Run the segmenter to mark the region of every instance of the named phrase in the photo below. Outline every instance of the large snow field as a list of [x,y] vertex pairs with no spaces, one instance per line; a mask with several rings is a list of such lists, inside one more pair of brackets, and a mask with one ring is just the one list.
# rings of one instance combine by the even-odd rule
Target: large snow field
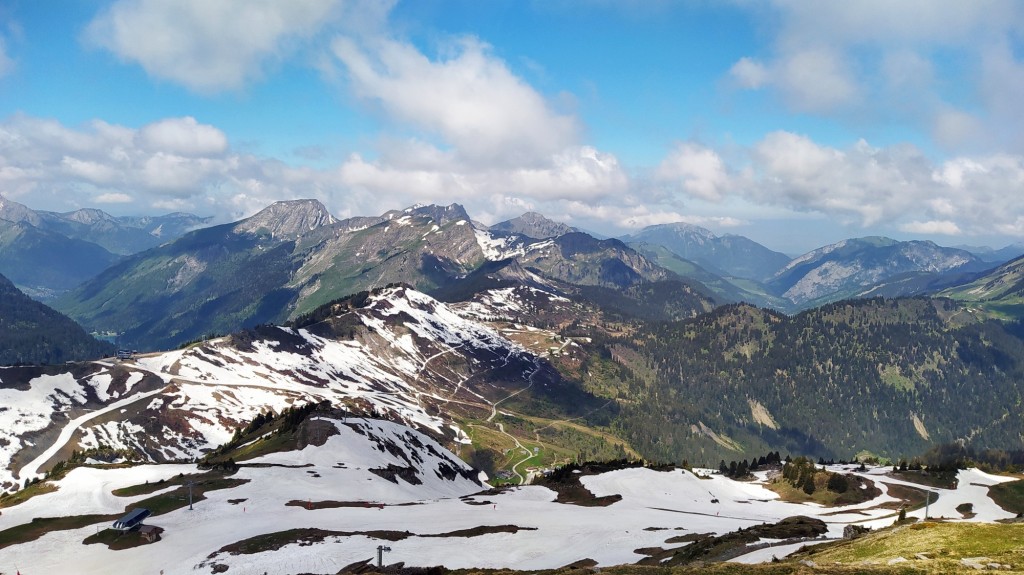
[[[433,472],[439,464],[464,466],[434,441],[404,426],[384,421],[351,419],[361,432],[336,422],[337,432],[323,446],[265,456],[249,462],[272,467],[242,467],[234,477],[252,480],[242,486],[212,492],[191,511],[185,508],[146,521],[166,529],[160,542],[115,552],[102,545],[82,545],[82,540],[107,524],[48,534],[36,541],[0,550],[0,572],[109,574],[112,563],[126,573],[211,573],[213,563],[227,565],[229,574],[293,573],[335,573],[347,564],[373,557],[378,544],[391,546],[386,561],[457,568],[482,567],[530,569],[553,568],[591,557],[601,565],[632,563],[642,558],[634,549],[663,546],[668,538],[687,533],[722,533],[799,514],[818,517],[829,523],[829,538],[839,537],[848,522],[879,526],[893,523],[893,510],[871,508],[893,499],[887,495],[849,508],[825,508],[783,502],[757,482],[736,482],[717,475],[702,479],[684,470],[661,472],[648,469],[627,469],[581,479],[596,496],[619,494],[623,499],[607,507],[584,507],[554,502],[555,492],[536,485],[460,500],[483,487],[461,476],[447,481]],[[60,489],[2,511],[0,529],[26,523],[33,517],[118,512],[133,499],[112,496],[112,489],[196,471],[193,465],[149,465],[126,469],[75,469],[59,482]],[[958,489],[937,490],[941,499],[931,506],[931,515],[958,518],[956,504],[973,502],[977,520],[989,521],[1008,516],[985,496],[984,486],[1009,479],[970,470],[961,472]],[[356,534],[349,536],[329,536],[322,542],[303,545],[293,543],[276,550],[242,556],[216,552],[224,546],[251,537],[296,528],[312,528]],[[378,530],[427,535],[504,524],[522,528],[516,533],[490,533],[471,537],[411,537],[391,542],[358,534]],[[368,471],[390,465],[405,466],[417,457],[421,484],[394,483]],[[344,507],[317,509],[284,505],[293,500],[383,503],[384,507]],[[800,546],[782,546],[754,552],[738,561],[762,561],[791,552]],[[875,469],[861,475],[892,483],[902,482],[881,476],[887,469]],[[416,448],[411,438],[436,451]]]
[[[1009,512],[996,505],[987,494],[989,487],[996,484],[1011,481],[1016,478],[989,474],[974,468],[960,471],[957,477],[957,489],[931,488],[903,480],[884,476],[891,469],[887,467],[876,467],[858,475],[871,478],[885,491],[885,487],[880,482],[926,489],[938,494],[938,500],[928,507],[908,512],[906,516],[924,519],[926,510],[930,518],[940,518],[976,522],[993,522],[1000,519],[1014,518],[1015,514]],[[975,517],[964,520],[955,507],[965,503],[972,503]],[[867,527],[881,527],[892,523],[886,520],[861,522]],[[829,471],[844,471],[848,466],[832,466]]]

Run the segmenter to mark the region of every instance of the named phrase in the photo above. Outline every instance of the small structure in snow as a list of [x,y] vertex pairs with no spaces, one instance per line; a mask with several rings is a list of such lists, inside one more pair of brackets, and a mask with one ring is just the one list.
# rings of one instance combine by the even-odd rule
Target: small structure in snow
[[143,539],[150,543],[160,540],[160,535],[165,530],[161,527],[150,525],[142,525],[139,530],[140,533]]
[[148,509],[142,508],[136,508],[124,516],[114,522],[112,526],[114,529],[122,531],[128,531],[138,526],[142,525],[143,520],[148,517],[151,513]]

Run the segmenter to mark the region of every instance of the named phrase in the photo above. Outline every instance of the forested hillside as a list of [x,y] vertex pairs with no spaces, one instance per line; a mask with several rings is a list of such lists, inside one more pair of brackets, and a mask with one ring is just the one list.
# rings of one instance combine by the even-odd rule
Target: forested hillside
[[1024,342],[1013,334],[1017,326],[991,322],[956,325],[956,304],[948,300],[911,299],[895,300],[872,299],[835,303],[790,317],[745,305],[729,305],[693,319],[675,322],[641,322],[630,335],[598,340],[599,350],[579,373],[594,375],[614,371],[606,379],[620,378],[628,383],[604,389],[604,394],[617,396],[622,407],[617,425],[621,436],[649,459],[714,463],[723,455],[756,454],[772,450],[828,457],[850,457],[863,449],[886,457],[921,453],[931,444],[965,439],[988,447],[1021,448],[1021,408],[1024,386]]
[[54,364],[69,360],[90,359],[113,353],[113,346],[90,337],[80,326],[65,316],[41,303],[34,301],[20,291],[4,276],[0,276],[0,365],[27,363]]

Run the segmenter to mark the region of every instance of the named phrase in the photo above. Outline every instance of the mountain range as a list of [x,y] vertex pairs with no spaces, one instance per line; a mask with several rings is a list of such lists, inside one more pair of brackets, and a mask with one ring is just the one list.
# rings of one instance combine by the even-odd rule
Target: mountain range
[[240,222],[196,230],[162,246],[130,256],[58,299],[54,305],[93,331],[119,333],[123,344],[142,349],[165,348],[212,333],[224,333],[263,323],[280,323],[308,312],[333,299],[388,283],[403,282],[421,290],[434,290],[457,283],[485,263],[512,259],[546,278],[575,285],[620,288],[674,276],[617,240],[598,240],[577,231],[546,240],[477,228],[461,206],[422,206],[388,212],[377,217],[337,220],[316,200],[279,202]]
[[[668,281],[687,303],[670,312],[670,317],[686,317],[725,303],[744,302],[789,313],[852,297],[903,297],[933,293],[974,280],[995,265],[963,249],[874,237],[852,239],[823,247],[793,259],[740,236],[720,236],[689,224],[658,225],[620,239],[599,239],[533,212],[489,227],[475,222],[460,204],[417,206],[378,215],[338,220],[317,200],[295,200],[275,203],[251,217],[237,222],[196,229],[161,245],[119,259],[100,272],[103,262],[87,257],[76,257],[75,265],[88,267],[60,283],[63,294],[51,303],[93,332],[118,334],[122,345],[142,349],[163,349],[196,339],[265,323],[282,323],[343,295],[399,281],[426,292],[465,292],[476,271],[491,268],[494,263],[513,259],[521,269],[578,296],[618,301],[618,306],[632,307],[640,285]],[[52,257],[75,252],[49,244],[38,249],[51,256],[32,255],[40,266],[13,265],[19,274],[69,273],[77,268]],[[7,213],[22,219],[22,226],[54,219],[5,201]],[[19,249],[4,250],[5,257],[21,257],[30,252],[31,242],[11,240]],[[48,231],[55,225],[30,230],[67,242],[85,242]],[[72,287],[79,278],[96,274]],[[102,251],[95,243],[81,244]],[[690,301],[695,294],[707,301]],[[184,223],[171,229],[182,232]]]
[[[109,357],[115,347],[92,339],[71,319],[29,298],[0,276],[0,351],[0,380],[0,559],[15,569],[106,573],[113,561],[127,570],[168,566],[168,572],[361,571],[373,546],[383,541],[444,565],[541,568],[629,563],[669,566],[723,560],[746,552],[762,561],[807,544],[806,537],[840,537],[852,523],[878,528],[895,522],[901,498],[925,501],[926,491],[887,467],[813,466],[813,458],[896,460],[924,453],[980,453],[1000,466],[1024,460],[1024,303],[1024,258],[994,265],[969,251],[876,237],[850,239],[791,260],[759,248],[753,241],[683,226],[661,226],[624,239],[600,238],[533,213],[488,227],[473,221],[461,206],[419,206],[370,217],[338,219],[315,200],[277,203],[242,221],[187,231],[159,245],[125,256],[54,301],[94,331],[116,335],[121,346],[147,352]],[[946,521],[1004,522],[1020,512],[994,489],[1021,483],[975,471],[931,473],[923,479],[942,496],[929,507]],[[807,455],[812,475],[779,487],[766,472],[739,482],[725,476],[778,454]],[[136,547],[141,537],[100,528],[139,506],[155,512],[145,523],[166,529],[162,543]],[[66,241],[92,242],[31,223],[23,210],[22,229]],[[855,492],[854,502],[839,503],[839,488]],[[196,512],[184,510],[194,491]]]
[[[6,368],[0,377],[0,392],[9,411],[0,411],[0,458],[0,483],[6,490],[59,460],[71,449],[57,439],[64,426],[75,425],[74,448],[84,450],[102,447],[129,450],[146,460],[162,462],[196,458],[229,440],[234,430],[269,410],[280,412],[291,405],[325,402],[403,422],[452,445],[469,444],[468,428],[458,424],[468,418],[483,420],[494,414],[493,406],[504,398],[505,406],[572,420],[600,407],[603,402],[569,382],[534,353],[488,326],[457,314],[453,308],[408,287],[396,286],[335,301],[287,326],[261,326],[178,350],[147,355],[125,362],[88,362],[72,365]],[[84,411],[91,415],[72,421],[72,414]],[[539,293],[547,301],[558,297]]]
[[[749,468],[760,454],[899,460],[945,445],[993,454],[993,460],[1020,461],[1024,423],[1024,322],[1013,320],[1021,289],[1020,259],[989,270],[967,251],[877,238],[851,240],[789,262],[766,280],[721,275],[654,243],[601,239],[531,217],[507,225],[481,226],[459,206],[417,206],[372,217],[338,220],[316,201],[278,202],[246,220],[197,230],[124,259],[60,298],[93,330],[118,331],[121,344],[159,350],[129,358],[99,358],[110,346],[0,369],[0,491],[0,546],[7,561],[65,571],[71,562],[45,549],[84,548],[75,569],[104,573],[112,556],[124,567],[169,563],[171,572],[264,570],[334,572],[367,556],[361,545],[382,541],[413,545],[422,554],[442,545],[446,558],[474,541],[490,551],[495,536],[515,549],[466,559],[462,566],[522,566],[519,549],[548,549],[537,569],[577,561],[705,564],[707,550],[743,538],[725,558],[740,553],[789,553],[789,546],[760,548],[789,536],[793,549],[824,533],[837,540],[851,522],[879,528],[896,520],[898,499],[928,496],[884,467],[825,466],[781,499],[762,477],[739,482],[701,468]],[[1014,515],[990,489],[1008,480],[973,470],[928,479],[941,497],[930,509],[948,519],[996,522]],[[39,325],[88,341],[82,329],[0,280],[0,336]],[[147,524],[165,527],[166,541],[132,550],[133,535],[99,529],[137,506],[156,510]],[[835,476],[858,486],[865,499],[848,508],[822,508],[820,499],[787,500],[820,491],[831,499]],[[952,287],[926,297],[863,297],[867,292],[945,283]],[[751,294],[780,304],[799,293],[809,309],[789,314],[741,302]],[[588,533],[585,551],[572,544],[582,524]],[[817,305],[847,290],[862,297]],[[190,487],[196,491],[196,513],[184,510]],[[322,542],[330,545],[333,564],[322,566]],[[542,483],[521,489],[488,489],[491,485]],[[54,352],[69,344],[50,340],[40,346]]]
[[811,307],[832,301],[865,295],[874,287],[889,282],[894,278],[915,275],[959,274],[985,271],[992,267],[969,252],[953,248],[946,248],[927,241],[901,242],[882,237],[867,237],[847,240],[817,249],[791,261],[773,275],[766,283],[774,292],[800,306]]
[[622,239],[628,243],[642,243],[660,245],[676,255],[720,276],[765,282],[791,261],[789,256],[769,249],[745,237],[733,235],[718,236],[703,227],[682,223],[649,226]]
[[[978,302],[985,298],[1011,318],[1017,286],[1018,261],[993,270],[967,251],[925,243],[863,237],[823,248],[791,261],[765,281],[716,274],[658,244],[595,238],[533,215],[488,227],[475,223],[461,206],[416,206],[371,217],[338,220],[318,201],[278,202],[242,221],[190,231],[177,239],[126,258],[56,301],[57,307],[93,331],[117,333],[122,346],[146,350],[181,348],[132,363],[90,363],[8,371],[0,378],[6,390],[57,385],[31,434],[45,433],[69,411],[103,410],[137,392],[175,395],[152,409],[128,410],[125,419],[108,415],[82,446],[117,443],[156,461],[204,454],[247,417],[302,400],[356,403],[430,431],[452,446],[462,440],[480,468],[507,469],[499,454],[508,437],[543,440],[562,457],[636,454],[659,461],[702,460],[775,450],[840,457],[862,449],[890,457],[918,452],[937,442],[978,442],[1007,449],[1019,447],[1014,431],[1024,424],[1011,406],[1020,404],[1024,356],[1018,323],[991,323]],[[866,298],[825,304],[830,298],[860,296],[899,285],[936,285],[957,276],[971,279],[936,298]],[[788,315],[741,302],[751,293],[773,302],[799,300],[813,308]],[[170,408],[210,390],[198,386],[227,384],[206,407]],[[146,422],[169,429],[167,442],[137,443]],[[41,457],[38,449],[10,437],[12,462]],[[495,420],[508,423],[506,436],[470,433],[477,425]],[[724,258],[730,245],[750,253],[750,242],[717,242],[697,233]],[[225,415],[234,404],[253,406],[247,411]],[[848,425],[835,425],[835,412],[845,413]]]
[[649,460],[713,465],[719,460],[775,451],[839,458],[862,452],[890,458],[922,452],[933,444],[959,442],[1001,449],[1019,449],[1024,382],[1024,343],[1017,327],[980,320],[947,299],[867,299],[831,304],[790,317],[744,304],[730,304],[690,318],[645,317],[600,298],[590,300],[513,282],[446,303],[402,285],[371,290],[328,303],[282,326],[262,325],[172,351],[146,354],[132,361],[93,361],[66,365],[7,368],[0,375],[0,392],[9,411],[0,412],[0,452],[6,489],[49,468],[72,450],[115,449],[158,463],[200,457],[230,440],[234,431],[261,414],[310,401],[397,420],[431,435],[481,469],[524,475],[525,469],[501,454],[519,444],[540,448],[534,467],[584,458],[620,458],[632,452]]
[[174,212],[163,216],[115,217],[100,210],[88,208],[65,213],[33,210],[21,204],[0,196],[0,271],[19,287],[37,299],[50,300],[94,276],[119,260],[122,256],[145,250],[176,238],[189,230],[208,224],[212,218]]

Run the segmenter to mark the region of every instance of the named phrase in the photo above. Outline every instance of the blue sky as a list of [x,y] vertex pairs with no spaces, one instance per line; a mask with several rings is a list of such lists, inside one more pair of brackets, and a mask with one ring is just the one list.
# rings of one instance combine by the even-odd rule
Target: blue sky
[[118,215],[186,210],[228,221],[249,215],[275,200],[315,196],[340,217],[373,214],[418,203],[463,203],[477,220],[491,223],[531,210],[604,234],[627,233],[645,225],[683,221],[749,237],[793,254],[847,237],[870,235],[930,239],[942,244],[1004,245],[1024,237],[1024,114],[1024,4],[1009,0],[885,2],[600,0],[376,2],[340,0],[137,0],[45,2],[15,0],[0,5],[0,194],[39,210],[97,207]]

